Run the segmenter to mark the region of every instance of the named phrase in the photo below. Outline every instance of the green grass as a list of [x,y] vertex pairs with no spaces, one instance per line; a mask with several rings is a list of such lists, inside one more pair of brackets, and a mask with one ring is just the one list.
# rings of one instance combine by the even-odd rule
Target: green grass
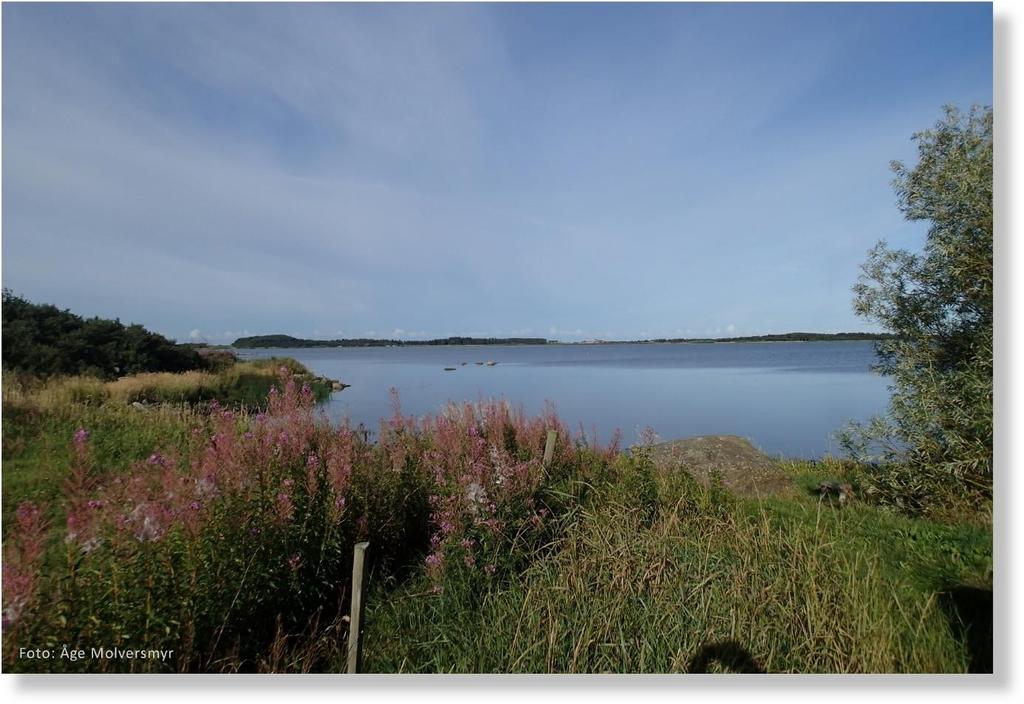
[[[609,466],[588,459],[548,480],[538,496],[557,518],[543,543],[527,550],[512,538],[506,565],[493,576],[459,564],[446,571],[439,585],[425,574],[420,557],[400,564],[373,563],[367,602],[364,667],[373,672],[963,672],[991,667],[992,528],[970,522],[944,523],[902,516],[858,500],[843,508],[820,502],[812,490],[824,479],[856,480],[857,467],[832,461],[787,463],[793,489],[771,498],[739,498],[719,487],[703,487],[684,475],[660,475],[642,458],[621,457]],[[32,500],[58,511],[71,457],[70,438],[78,427],[89,428],[94,470],[102,477],[125,472],[157,450],[188,459],[206,445],[211,429],[204,413],[174,404],[139,412],[122,402],[86,400],[54,406],[13,400],[5,393],[3,432],[3,521],[6,529],[18,502]],[[256,669],[344,671],[344,628],[335,616],[325,613],[300,632],[278,632]],[[373,506],[409,506],[390,454],[378,448],[366,473],[366,508],[372,522],[411,521],[410,515],[376,516]]]
[[[637,495],[616,482],[600,491],[586,511],[572,518],[555,553],[535,561],[521,574],[483,591],[470,576],[454,576],[437,595],[423,579],[371,596],[368,607],[365,661],[370,672],[691,672],[714,671],[815,672],[963,672],[984,664],[986,623],[975,623],[968,634],[951,596],[970,586],[983,596],[991,590],[991,532],[972,526],[946,526],[892,515],[861,504],[839,510],[800,491],[792,498],[761,501],[735,498],[679,478],[661,480],[655,521],[638,505]],[[793,466],[797,485],[814,466]]]
[[3,417],[3,519],[5,529],[17,503],[26,500],[57,507],[71,459],[70,439],[79,427],[88,428],[92,434],[97,465],[104,474],[127,472],[132,463],[144,460],[155,451],[184,451],[192,440],[192,430],[205,424],[203,416],[186,407],[172,405],[142,412],[123,404],[106,403],[98,406],[81,404],[53,410],[5,403]]

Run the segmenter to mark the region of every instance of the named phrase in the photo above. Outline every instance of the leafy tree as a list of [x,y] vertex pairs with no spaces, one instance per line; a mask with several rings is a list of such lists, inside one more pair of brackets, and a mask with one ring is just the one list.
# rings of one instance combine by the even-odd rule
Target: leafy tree
[[992,476],[993,254],[993,147],[991,107],[974,107],[966,115],[951,106],[933,128],[913,135],[918,147],[918,163],[912,168],[893,161],[894,185],[905,218],[930,222],[922,253],[890,249],[883,240],[871,250],[854,291],[856,312],[895,333],[895,338],[878,342],[879,370],[892,378],[889,418],[847,435],[847,447],[863,452],[867,440],[883,440],[888,462],[876,468],[874,490],[903,507],[920,511],[952,498],[991,498]]
[[175,343],[138,325],[125,326],[118,320],[95,318],[86,319],[51,305],[32,303],[4,289],[2,301],[3,368],[40,376],[63,374],[86,374],[108,379],[128,374],[152,371],[183,371],[205,367],[204,361],[195,350]]

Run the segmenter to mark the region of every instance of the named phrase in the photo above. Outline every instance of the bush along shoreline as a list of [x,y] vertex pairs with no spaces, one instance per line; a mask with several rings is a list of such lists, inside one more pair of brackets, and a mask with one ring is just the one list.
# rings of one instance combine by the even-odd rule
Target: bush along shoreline
[[[857,503],[841,509],[821,501],[807,489],[845,469],[838,463],[792,463],[793,491],[760,500],[736,496],[714,482],[701,486],[685,472],[662,472],[642,447],[623,454],[617,444],[569,434],[552,408],[533,418],[501,401],[451,406],[433,418],[404,418],[399,408],[380,424],[376,442],[317,413],[313,389],[284,367],[259,412],[211,404],[207,412],[171,406],[140,414],[120,403],[72,403],[50,408],[5,398],[4,448],[3,667],[11,672],[183,672],[344,671],[352,545],[371,542],[364,662],[367,672],[601,672],[783,671],[792,672],[958,672],[985,667],[984,632],[950,594],[991,594],[991,531],[980,526],[932,524]],[[83,651],[173,653],[167,656],[61,658],[62,647]],[[559,438],[549,465],[542,458],[549,429]],[[53,653],[47,659],[24,656],[31,648]]]

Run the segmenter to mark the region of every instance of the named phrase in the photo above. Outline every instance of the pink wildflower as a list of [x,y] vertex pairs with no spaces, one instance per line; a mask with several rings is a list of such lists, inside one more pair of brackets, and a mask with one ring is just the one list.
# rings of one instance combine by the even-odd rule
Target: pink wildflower
[[294,512],[294,505],[289,494],[282,492],[277,495],[276,510],[277,517],[280,522],[287,522],[292,519]]

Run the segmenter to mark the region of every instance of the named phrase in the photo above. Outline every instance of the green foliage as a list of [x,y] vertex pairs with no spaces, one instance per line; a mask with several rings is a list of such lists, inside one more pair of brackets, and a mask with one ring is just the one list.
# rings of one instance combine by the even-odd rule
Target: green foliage
[[[452,411],[426,425],[398,417],[382,424],[377,443],[315,419],[307,393],[302,408],[276,406],[263,416],[166,406],[139,412],[120,403],[5,406],[3,479],[5,554],[37,567],[36,600],[25,620],[5,630],[6,668],[58,670],[337,671],[344,668],[345,614],[353,542],[371,541],[365,664],[369,671],[482,672],[652,672],[750,669],[809,672],[965,671],[972,666],[969,648],[958,635],[943,595],[965,587],[991,594],[991,529],[906,518],[857,502],[840,510],[819,502],[811,490],[823,479],[857,477],[853,463],[802,463],[791,468],[798,496],[760,501],[737,498],[720,486],[704,487],[684,472],[663,473],[649,463],[643,448],[619,456],[568,435],[553,416],[532,420],[505,416],[504,405]],[[173,662],[28,662],[10,657],[19,642],[44,646],[100,643],[124,647],[175,649]],[[14,516],[23,500],[39,505],[47,521],[40,562],[31,562],[31,543]],[[67,542],[74,507],[103,518],[95,546]],[[137,538],[138,522],[121,528],[120,522],[164,503],[185,513],[152,514],[168,531],[155,540]],[[426,557],[447,518],[456,530],[443,541],[445,569],[432,572]],[[485,485],[495,510],[469,509],[466,481]],[[547,427],[560,428],[553,462],[540,471]],[[84,461],[92,488],[77,495],[68,479]],[[294,378],[284,372],[284,399],[299,393]],[[79,427],[90,430],[81,450],[74,442]],[[281,492],[290,494],[290,509],[282,515]]]
[[86,319],[51,305],[32,303],[6,289],[2,293],[3,368],[45,377],[59,374],[96,376],[107,380],[123,375],[154,371],[180,372],[205,367],[204,362],[195,350],[179,346],[162,336],[148,331],[139,324],[124,326],[120,321],[97,318]]
[[855,311],[892,331],[897,337],[879,342],[880,371],[893,378],[889,422],[854,428],[846,435],[847,448],[863,456],[874,442],[883,452],[875,488],[880,498],[912,511],[927,511],[951,501],[990,501],[992,481],[993,252],[992,228],[993,146],[991,108],[973,108],[966,116],[949,106],[944,117],[931,129],[916,134],[919,161],[913,169],[894,161],[894,184],[905,218],[930,222],[924,249],[920,254],[891,249],[882,241],[871,251],[855,290]]
[[[973,655],[951,624],[958,618],[939,595],[965,584],[991,589],[991,533],[982,529],[946,526],[892,515],[862,504],[841,511],[820,504],[812,494],[768,501],[739,499],[719,488],[702,486],[683,473],[658,476],[653,522],[650,507],[622,501],[626,497],[646,496],[643,451],[634,458],[621,458],[617,471],[593,482],[583,510],[561,517],[556,547],[499,583],[470,585],[457,571],[446,574],[442,589],[432,591],[424,579],[413,579],[395,591],[373,594],[368,605],[365,662],[370,672],[576,673],[749,672],[959,672],[970,669]],[[836,467],[799,467],[800,481],[829,475]]]

